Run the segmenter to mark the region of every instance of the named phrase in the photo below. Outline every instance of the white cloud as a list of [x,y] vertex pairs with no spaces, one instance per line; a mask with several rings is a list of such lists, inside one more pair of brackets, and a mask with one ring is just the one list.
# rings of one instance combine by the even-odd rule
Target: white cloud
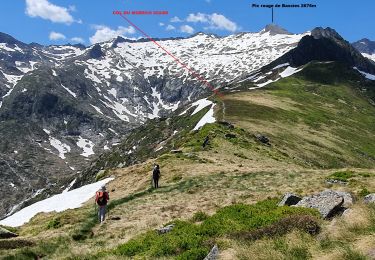
[[168,31],[177,29],[174,27],[174,26],[169,24],[170,25],[166,26],[166,30]]
[[239,28],[236,23],[230,20],[223,15],[215,13],[211,14],[198,13],[196,14],[190,13],[186,19],[186,21],[196,23],[200,22],[201,23],[205,23],[209,25],[204,29],[211,29],[226,30],[232,32],[239,30]]
[[161,26],[161,27],[165,25],[165,24],[161,22],[160,21],[159,26]]
[[175,16],[171,18],[170,21],[170,22],[174,23],[178,22],[182,22],[184,21],[179,18],[180,17]]
[[186,19],[187,22],[201,22],[206,23],[204,22],[209,22],[209,15],[201,13],[193,14],[191,12],[191,15],[190,13]]
[[222,15],[221,14],[213,13],[210,17],[211,21],[210,22],[211,25],[210,28],[217,29],[226,30],[232,32],[234,32],[238,30],[239,29],[236,23],[229,20],[229,19]]
[[31,17],[39,17],[57,23],[61,23],[70,24],[74,22],[74,19],[69,12],[67,8],[55,5],[51,3],[46,0],[26,0],[26,14]]
[[118,36],[124,36],[128,34],[133,34],[136,32],[134,28],[130,26],[128,27],[119,26],[116,30],[112,29],[109,27],[101,25],[97,25],[93,28],[97,30],[96,31],[95,33],[90,39],[91,44],[95,44],[96,43],[110,40]]
[[52,31],[51,33],[50,31],[49,38],[50,40],[55,41],[62,40],[66,39],[66,36],[64,34]]
[[194,32],[194,28],[188,25],[183,25],[180,27],[180,31],[184,33],[192,34]]
[[84,43],[85,41],[83,38],[79,37],[75,37],[71,38],[71,41],[77,43]]

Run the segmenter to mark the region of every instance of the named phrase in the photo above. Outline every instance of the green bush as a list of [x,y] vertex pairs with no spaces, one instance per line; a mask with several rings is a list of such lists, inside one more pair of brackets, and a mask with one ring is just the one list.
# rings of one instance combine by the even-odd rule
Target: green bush
[[47,229],[56,229],[62,226],[60,218],[55,218],[51,220],[47,223]]

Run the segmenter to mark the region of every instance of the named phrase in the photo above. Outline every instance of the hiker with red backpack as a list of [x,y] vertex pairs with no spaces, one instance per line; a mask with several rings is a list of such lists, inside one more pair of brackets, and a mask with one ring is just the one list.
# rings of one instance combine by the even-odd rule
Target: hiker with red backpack
[[95,201],[99,208],[98,211],[98,215],[99,221],[100,223],[104,222],[105,218],[106,211],[106,207],[109,199],[109,195],[106,189],[105,185],[103,185],[96,193]]

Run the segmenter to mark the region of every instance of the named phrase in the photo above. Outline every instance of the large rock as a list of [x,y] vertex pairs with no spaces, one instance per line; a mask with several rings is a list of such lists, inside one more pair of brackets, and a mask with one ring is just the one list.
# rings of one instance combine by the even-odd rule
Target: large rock
[[0,239],[7,238],[17,237],[18,235],[4,228],[0,227]]
[[219,251],[218,247],[219,246],[215,245],[214,246],[209,253],[204,259],[205,260],[214,260],[218,259]]
[[364,197],[364,203],[375,203],[375,193],[371,193],[373,194],[370,194]]
[[283,197],[281,201],[279,202],[278,206],[289,206],[296,205],[302,198],[294,194],[290,193],[286,193]]
[[317,209],[320,213],[323,218],[329,218],[333,216],[337,213],[341,211],[344,203],[344,198],[336,193],[335,191],[328,190],[321,192],[321,193],[310,196],[305,197],[294,206],[299,207],[301,207]]
[[334,192],[340,196],[343,197],[344,200],[343,207],[347,208],[354,204],[354,198],[352,194],[347,192],[337,191],[328,190],[323,192],[327,192],[331,191]]

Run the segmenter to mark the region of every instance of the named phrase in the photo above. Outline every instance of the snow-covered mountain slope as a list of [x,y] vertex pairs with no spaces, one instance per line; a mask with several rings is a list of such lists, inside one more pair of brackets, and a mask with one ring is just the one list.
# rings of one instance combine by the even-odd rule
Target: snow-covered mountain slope
[[[179,85],[203,86],[191,74],[151,41],[140,40],[135,42],[120,38],[84,49],[80,46],[54,46],[46,47],[36,45],[32,46],[19,43],[1,43],[0,50],[2,55],[13,57],[6,60],[7,66],[0,66],[1,71],[0,77],[7,88],[2,96],[4,100],[11,92],[14,86],[22,77],[26,73],[42,65],[59,68],[74,64],[84,68],[84,76],[100,93],[101,106],[91,104],[96,113],[114,116],[127,122],[139,119],[153,118],[159,116],[160,111],[169,111],[177,109],[180,99],[175,95],[165,98],[161,94],[159,85],[152,88],[140,89],[136,82],[143,81],[140,85],[148,84],[155,85],[155,81],[168,81],[172,80]],[[187,39],[173,39],[159,41],[161,45],[188,66],[208,80],[216,87],[221,86],[265,65],[292,49],[305,34],[294,35],[288,34],[274,34],[270,29],[255,33],[243,33],[222,38],[201,33]],[[126,96],[122,95],[122,88],[126,88],[130,84],[133,92],[133,100],[129,100],[129,90]],[[196,95],[197,90],[182,90],[189,93],[188,98]],[[66,90],[74,96],[74,92],[69,92],[69,86],[65,86]],[[56,69],[51,71],[53,75],[57,76]],[[133,108],[134,103],[142,107]],[[4,69],[12,67],[12,71]],[[176,86],[173,86],[172,91],[176,90]],[[106,110],[112,111],[109,115]],[[134,99],[141,99],[140,102]]]
[[374,61],[375,63],[375,41],[372,41],[366,38],[365,38],[353,43],[352,42],[353,47],[357,49],[363,56]]

